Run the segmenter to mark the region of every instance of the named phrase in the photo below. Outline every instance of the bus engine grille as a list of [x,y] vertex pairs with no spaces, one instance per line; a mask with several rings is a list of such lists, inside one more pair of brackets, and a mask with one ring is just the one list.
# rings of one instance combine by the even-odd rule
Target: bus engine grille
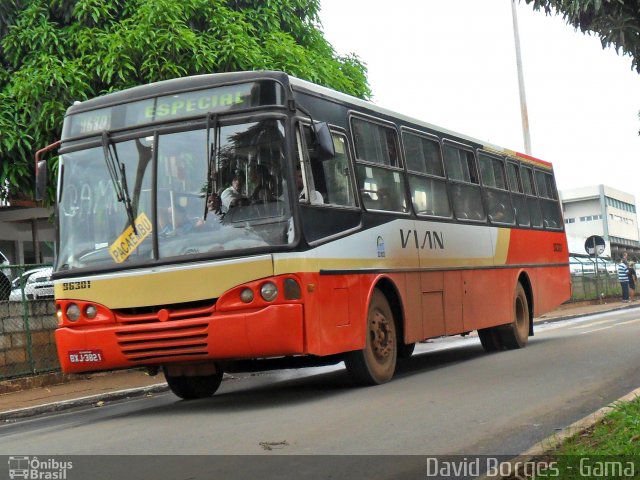
[[123,354],[132,362],[148,362],[161,359],[200,356],[206,356],[208,341],[207,323],[201,324],[177,325],[168,325],[164,328],[123,330],[116,333],[117,340]]

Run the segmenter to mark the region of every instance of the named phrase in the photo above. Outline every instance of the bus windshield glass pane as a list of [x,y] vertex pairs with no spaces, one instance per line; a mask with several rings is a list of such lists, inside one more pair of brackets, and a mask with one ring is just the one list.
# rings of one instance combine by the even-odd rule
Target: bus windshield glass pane
[[[103,148],[93,148],[62,155],[61,192],[59,205],[60,243],[56,270],[63,270],[136,264],[177,257],[184,260],[193,255],[214,256],[227,255],[239,250],[261,249],[285,244],[290,209],[282,175],[284,154],[284,122],[268,118],[261,121],[222,126],[208,132],[203,129],[164,134],[112,144],[108,146],[124,167],[136,228],[133,232],[124,204],[118,200],[116,190],[108,169]],[[207,138],[217,149],[211,173],[213,181],[207,185]],[[152,181],[157,168],[157,182]],[[156,236],[158,248],[153,250]],[[207,200],[207,189],[211,194]]]

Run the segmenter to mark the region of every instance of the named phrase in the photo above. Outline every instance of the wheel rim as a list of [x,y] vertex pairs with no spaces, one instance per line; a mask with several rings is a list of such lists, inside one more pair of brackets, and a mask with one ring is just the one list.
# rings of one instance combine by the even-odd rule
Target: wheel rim
[[390,358],[394,346],[394,342],[390,322],[389,320],[380,309],[376,308],[373,313],[370,324],[370,344],[372,352],[376,360],[382,363]]

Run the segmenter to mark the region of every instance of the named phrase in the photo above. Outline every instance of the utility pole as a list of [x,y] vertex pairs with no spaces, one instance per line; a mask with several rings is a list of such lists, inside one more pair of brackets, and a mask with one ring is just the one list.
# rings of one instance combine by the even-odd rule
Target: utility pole
[[531,142],[529,130],[529,125],[523,73],[519,37],[519,33],[515,0],[511,0],[513,24],[515,49],[516,49],[516,56],[518,79],[520,102],[525,153],[531,155]]

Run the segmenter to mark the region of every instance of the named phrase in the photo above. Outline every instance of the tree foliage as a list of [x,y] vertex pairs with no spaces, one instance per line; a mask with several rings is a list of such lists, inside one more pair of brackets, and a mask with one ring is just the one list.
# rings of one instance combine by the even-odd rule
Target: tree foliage
[[630,55],[632,59],[632,67],[640,74],[640,1],[636,0],[525,0],[527,4],[532,4],[535,10],[544,10],[547,14],[556,13],[561,14],[567,23],[584,32],[594,33],[600,38],[603,48],[613,46],[619,52]]
[[322,35],[319,18],[320,0],[0,0],[0,186],[7,180],[11,191],[28,196],[33,192],[33,160],[35,151],[59,139],[65,110],[72,102],[146,83],[195,74],[247,70],[280,70],[361,98],[370,97],[365,65],[354,55],[339,56]]

